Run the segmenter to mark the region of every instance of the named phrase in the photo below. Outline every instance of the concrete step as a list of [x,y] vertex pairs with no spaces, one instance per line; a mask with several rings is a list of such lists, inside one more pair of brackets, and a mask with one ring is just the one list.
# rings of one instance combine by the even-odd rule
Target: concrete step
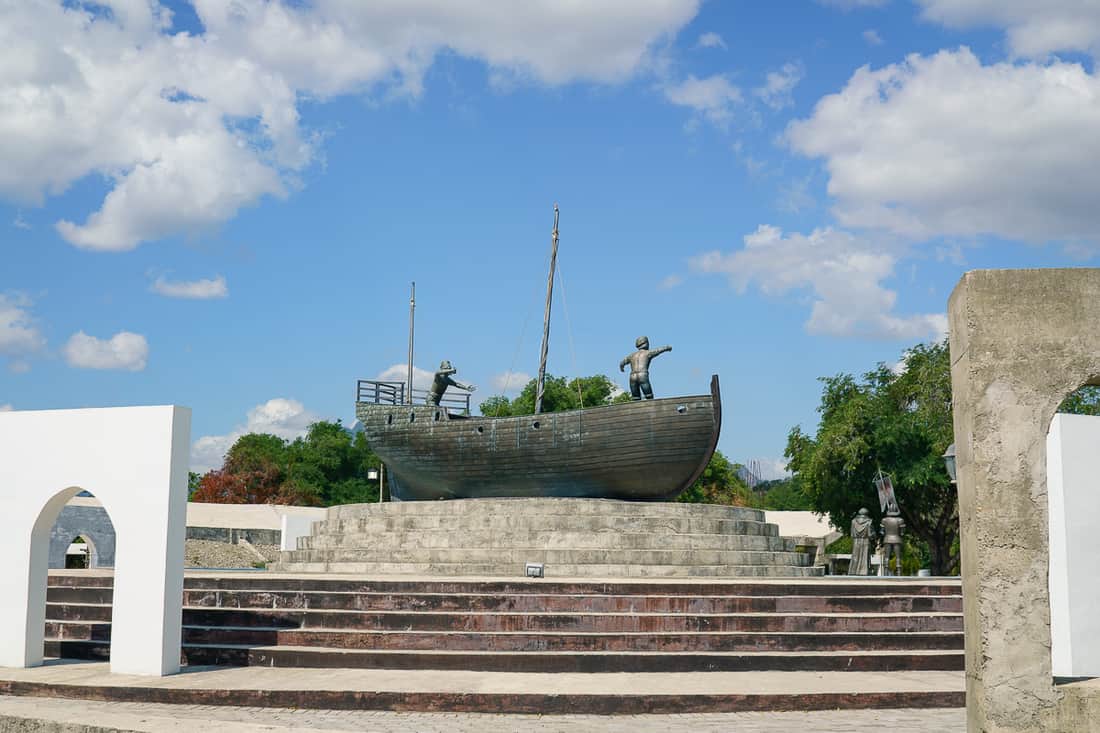
[[[592,612],[632,612],[651,613],[848,612],[881,613],[930,612],[961,613],[961,596],[950,594],[939,595],[853,594],[850,588],[820,588],[820,595],[788,592],[801,589],[775,585],[775,595],[750,595],[742,588],[733,587],[731,595],[702,595],[669,592],[679,589],[657,586],[654,593],[594,593],[592,587],[570,587],[559,593],[547,585],[545,593],[531,587],[528,592],[488,589],[480,594],[467,586],[459,586],[450,592],[421,592],[402,590],[374,589],[377,585],[347,582],[313,584],[305,590],[298,587],[267,587],[268,583],[243,587],[185,587],[183,601],[186,606],[226,607],[263,609],[272,608],[371,610],[505,611],[567,611],[583,608]],[[47,590],[48,603],[110,605],[114,590],[109,587],[51,586]],[[288,584],[274,581],[275,586]]]
[[[823,576],[823,568],[794,565],[730,565],[666,565],[574,564],[551,563],[544,568],[548,578],[717,578],[726,579],[742,577],[777,578],[807,578]],[[506,564],[495,563],[433,562],[311,562],[281,561],[268,566],[272,571],[290,573],[331,573],[351,575],[381,575],[511,577],[523,576],[524,563]],[[283,556],[293,556],[291,552]]]
[[[304,646],[335,649],[406,650],[462,652],[492,651],[499,652],[658,652],[663,653],[773,651],[779,652],[872,651],[962,651],[962,631],[857,632],[783,631],[632,632],[616,633],[574,631],[484,632],[392,629],[388,630],[343,628],[302,628],[284,625],[230,625],[234,621],[248,623],[258,619],[224,618],[216,625],[196,625],[189,623],[183,627],[183,644],[204,644],[222,646]],[[52,620],[45,623],[48,640],[109,643],[111,624],[102,622],[61,622]],[[283,624],[286,619],[272,619],[272,623]]]
[[[498,613],[391,611],[386,612],[331,610],[200,608],[184,607],[183,622],[189,625],[219,627],[276,627],[302,629],[351,629],[423,631],[508,632],[661,633],[720,632],[814,632],[819,633],[872,632],[962,631],[961,614],[787,614],[765,613],[699,615],[695,614],[579,613]],[[111,607],[68,604],[48,604],[47,620],[70,622],[105,622],[111,620]]]
[[[0,670],[0,686],[9,694],[98,701],[160,702],[181,705],[226,705],[304,710],[315,709],[551,714],[634,714],[748,711],[958,707],[965,703],[964,676],[959,671],[845,672],[708,672],[628,675],[620,674],[523,674],[461,670],[346,669],[208,668],[165,678],[120,678],[110,674],[108,664],[97,662],[76,662],[35,668]],[[290,719],[299,722],[310,720],[295,713]],[[184,722],[180,730],[203,728]],[[868,728],[869,719],[860,717],[860,728]],[[150,726],[133,721],[142,730],[154,730]],[[807,726],[791,720],[792,729]],[[358,727],[375,725],[359,719]],[[70,704],[71,709],[84,710],[86,706]],[[277,722],[288,725],[285,714]],[[645,721],[624,721],[636,726]]]
[[569,514],[551,516],[518,514],[499,515],[495,514],[456,516],[440,513],[431,513],[330,519],[324,522],[318,532],[349,533],[448,531],[460,527],[465,531],[515,531],[546,532],[551,525],[556,531],[577,533],[611,532],[628,533],[748,535],[778,536],[777,525],[753,520],[717,518],[703,516],[649,516]]
[[[307,647],[278,646],[249,648],[247,663],[251,666],[318,668],[344,668],[466,670],[538,673],[625,673],[755,671],[844,671],[963,670],[965,656],[959,651],[907,652],[779,653],[765,652],[689,653],[521,652],[463,652],[354,650]],[[184,650],[190,663],[204,663],[204,647],[193,645]]]
[[399,611],[383,612],[372,611],[270,610],[263,611],[214,608],[183,608],[183,619],[186,624],[217,626],[249,626],[266,625],[313,629],[355,629],[421,631],[511,632],[575,631],[589,633],[621,633],[748,632],[885,632],[962,631],[961,614],[739,614],[702,615],[688,614],[609,614],[573,613],[537,614]]
[[364,562],[410,563],[516,566],[522,568],[526,562],[540,562],[550,565],[665,566],[720,565],[743,566],[749,565],[806,566],[812,562],[813,557],[805,553],[757,550],[595,549],[524,547],[481,547],[421,548],[407,545],[399,547],[343,547],[292,551],[283,555],[291,562],[359,563]]
[[[309,591],[227,590],[214,591],[184,589],[185,606],[227,607],[265,609],[280,608],[377,611],[534,612],[574,611],[581,608],[594,613],[834,613],[851,612],[874,613],[962,613],[961,598],[954,596],[714,596],[696,597],[677,595],[582,595],[522,594],[373,593]],[[51,589],[48,600],[55,602],[98,602],[105,596],[101,589]]]
[[690,516],[719,519],[762,522],[766,519],[763,510],[727,506],[670,502],[633,502],[616,500],[560,498],[504,498],[500,499],[465,499],[453,501],[394,502],[335,506],[329,509],[328,520],[340,520],[367,517],[413,515],[424,516],[435,514],[450,517],[488,515],[549,516],[558,515],[567,516],[590,515],[647,517]]
[[465,528],[459,533],[449,529],[334,533],[330,531],[299,539],[297,550],[313,550],[355,548],[369,548],[373,551],[400,548],[409,550],[442,549],[469,547],[481,549],[508,550],[515,548],[538,548],[548,550],[648,551],[653,550],[721,551],[748,550],[793,552],[797,548],[794,540],[768,535],[729,534],[674,534],[558,531],[474,530]]
[[[719,578],[702,580],[685,578],[661,579],[533,578],[435,577],[287,574],[264,571],[225,572],[192,570],[185,573],[184,589],[198,591],[373,593],[471,595],[496,595],[663,596],[694,597],[729,596],[762,597],[798,596],[886,596],[900,598],[952,597],[961,600],[961,584],[958,578],[913,578],[901,577],[856,579],[845,576],[798,579],[757,579]],[[114,575],[108,570],[51,570],[48,582],[50,588],[112,588]]]

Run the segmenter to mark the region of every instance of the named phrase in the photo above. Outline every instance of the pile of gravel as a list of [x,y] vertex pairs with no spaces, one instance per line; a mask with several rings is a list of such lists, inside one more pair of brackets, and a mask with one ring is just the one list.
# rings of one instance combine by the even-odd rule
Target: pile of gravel
[[280,553],[278,546],[272,545],[251,545],[263,558],[259,557],[247,546],[207,540],[187,539],[185,545],[185,554],[184,563],[186,567],[219,568],[245,568],[262,567],[267,563],[277,560]]

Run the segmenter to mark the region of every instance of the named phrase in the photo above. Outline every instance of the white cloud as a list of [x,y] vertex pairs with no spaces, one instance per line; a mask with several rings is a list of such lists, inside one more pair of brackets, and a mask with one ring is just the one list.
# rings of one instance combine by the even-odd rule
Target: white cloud
[[211,299],[228,297],[228,290],[225,278],[220,275],[212,279],[201,279],[194,281],[170,281],[158,276],[151,286],[152,291],[168,297],[191,299]]
[[1100,246],[1100,178],[1100,134],[1100,79],[1075,63],[983,64],[966,48],[925,57],[917,55],[879,70],[858,69],[841,92],[821,98],[810,118],[790,123],[786,135],[791,147],[804,155],[823,158],[829,174],[828,191],[835,200],[834,214],[845,227],[883,230],[908,237],[993,235],[1032,242],[1059,241]]
[[753,94],[766,105],[774,110],[778,110],[793,104],[792,90],[804,76],[804,69],[800,63],[788,62],[778,70],[767,73],[764,85],[753,90]]
[[885,6],[890,0],[816,0],[819,4],[847,11],[863,8],[876,8]]
[[812,177],[808,177],[792,180],[781,185],[779,189],[779,196],[776,204],[778,209],[785,212],[797,214],[816,207],[817,201],[809,191],[809,187]]
[[39,330],[30,311],[31,302],[29,298],[20,294],[7,295],[0,293],[0,354],[15,359],[17,363],[27,356],[41,351],[45,346],[46,340]]
[[874,29],[867,29],[862,32],[862,36],[866,43],[870,45],[877,46],[883,45],[884,41],[878,32]]
[[661,280],[658,285],[658,289],[663,290],[667,290],[675,288],[682,284],[684,280],[683,277],[677,274],[670,274]]
[[245,422],[227,434],[203,436],[194,441],[191,451],[191,470],[202,473],[222,466],[226,453],[241,436],[250,433],[267,433],[289,440],[305,435],[309,425],[323,419],[307,409],[298,401],[286,398],[274,398],[249,410]]
[[[378,374],[375,379],[379,381],[389,381],[407,383],[408,375],[408,368],[406,363],[395,364],[387,368]],[[434,377],[434,372],[414,366],[413,371],[413,390],[426,390],[430,388]]]
[[666,100],[676,105],[687,107],[703,118],[720,127],[725,127],[731,119],[735,105],[741,102],[742,96],[740,89],[734,85],[724,75],[719,74],[700,79],[692,75],[677,83],[670,83],[663,86],[662,90]]
[[17,212],[16,216],[12,223],[14,227],[25,230],[30,230],[31,226],[23,217],[21,212]]
[[726,49],[727,45],[721,36],[715,32],[705,32],[699,36],[696,46],[698,48],[717,48]]
[[63,354],[66,361],[71,367],[107,370],[117,370],[140,371],[146,367],[149,349],[144,335],[123,331],[106,340],[96,338],[81,331],[71,336],[63,348]]
[[514,392],[518,392],[530,382],[533,377],[529,374],[524,372],[507,372],[492,376],[490,381],[492,386],[496,393]]
[[922,18],[954,28],[964,28],[988,26],[999,27],[1006,31],[1009,48],[1017,56],[1038,57],[1060,51],[1100,52],[1100,4],[1093,0],[971,0],[915,0],[922,8]]
[[169,31],[171,13],[154,0],[57,3],[40,0],[0,5],[0,161],[0,198],[39,204],[90,174],[104,177],[111,190],[84,222],[57,221],[59,234],[76,246],[99,250],[126,250],[160,237],[217,226],[266,196],[285,196],[317,155],[318,138],[300,124],[299,101],[348,94],[415,96],[422,92],[424,74],[441,52],[485,62],[492,76],[556,86],[576,81],[618,83],[651,66],[655,48],[696,16],[701,0],[614,0],[564,5],[556,0],[533,0],[518,7],[505,0],[484,0],[457,5],[449,0],[409,0],[399,3],[359,3],[342,0],[317,0],[308,4],[279,0],[194,0],[193,7],[204,30],[194,35]]
[[14,411],[14,408],[12,404],[8,403],[9,404],[0,404],[0,412]]
[[829,228],[814,230],[809,236],[796,233],[785,235],[775,226],[761,225],[755,232],[744,237],[744,248],[725,254],[715,251],[691,258],[691,265],[697,272],[725,274],[740,293],[753,283],[766,295],[782,295],[793,291],[810,290],[814,298],[810,317],[805,326],[808,333],[834,336],[905,340],[939,337],[946,332],[947,324],[944,314],[921,314],[904,317],[893,314],[897,293],[882,286],[882,282],[892,276],[898,255],[888,247],[850,233]]

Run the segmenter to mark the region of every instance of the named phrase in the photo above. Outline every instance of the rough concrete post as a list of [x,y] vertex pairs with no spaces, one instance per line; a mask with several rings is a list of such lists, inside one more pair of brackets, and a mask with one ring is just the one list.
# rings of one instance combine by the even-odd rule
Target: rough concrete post
[[1083,701],[1075,697],[1073,710],[1063,703],[1065,692],[1054,685],[1051,672],[1046,469],[1046,435],[1055,410],[1065,396],[1084,384],[1100,383],[1100,270],[1093,269],[1053,270],[975,271],[965,274],[948,303],[961,528],[968,720],[968,731],[1008,732],[1088,729],[1086,719],[1100,709],[1100,695]]

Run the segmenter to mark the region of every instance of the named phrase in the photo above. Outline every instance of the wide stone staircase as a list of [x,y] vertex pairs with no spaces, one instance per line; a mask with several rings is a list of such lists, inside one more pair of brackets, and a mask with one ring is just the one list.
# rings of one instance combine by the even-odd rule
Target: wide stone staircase
[[527,562],[543,563],[547,578],[804,577],[820,575],[823,568],[813,566],[813,554],[801,551],[792,540],[780,537],[776,525],[766,523],[761,510],[710,505],[557,498],[525,498],[345,505],[330,508],[326,521],[315,523],[312,535],[298,539],[298,549],[287,552],[270,569],[281,572],[326,572],[379,575],[405,574],[441,576],[522,576]]
[[[533,672],[909,671],[963,669],[961,592],[958,580],[872,579],[735,580],[731,581],[657,580],[643,581],[414,579],[301,576],[244,572],[216,574],[189,573],[184,579],[182,660],[189,665],[252,665],[286,667]],[[113,577],[92,571],[53,571],[49,577],[45,634],[47,656],[106,660],[110,647]]]

